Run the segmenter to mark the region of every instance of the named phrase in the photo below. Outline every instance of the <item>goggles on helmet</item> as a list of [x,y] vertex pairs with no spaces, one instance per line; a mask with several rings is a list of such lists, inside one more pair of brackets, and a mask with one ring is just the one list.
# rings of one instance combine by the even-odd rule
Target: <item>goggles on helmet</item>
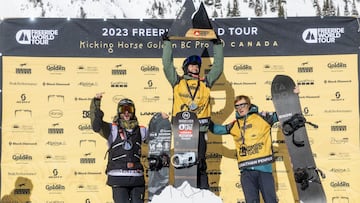
[[120,107],[119,105],[118,112],[119,114],[123,114],[127,111],[129,113],[134,113],[135,111],[135,110],[134,106],[130,105],[121,105]]

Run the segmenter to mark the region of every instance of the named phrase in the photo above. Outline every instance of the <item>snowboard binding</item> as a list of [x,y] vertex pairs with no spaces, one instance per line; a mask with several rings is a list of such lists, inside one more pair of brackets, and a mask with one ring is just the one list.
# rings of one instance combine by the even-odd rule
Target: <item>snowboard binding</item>
[[[284,122],[282,127],[282,131],[285,136],[289,136],[294,134],[294,132],[300,128],[305,126],[306,123],[314,127],[314,128],[318,128],[318,125],[314,124],[310,122],[306,121],[305,117],[301,114],[300,113],[296,113],[289,119]],[[296,140],[294,136],[293,137],[293,141],[294,145],[299,146],[304,146],[304,141],[302,140]]]
[[186,153],[181,153],[175,154],[172,156],[171,161],[172,165],[176,168],[185,168],[190,167],[197,164],[195,163],[197,162],[195,152],[184,152]]
[[166,154],[162,154],[158,155],[151,155],[148,157],[149,169],[152,171],[158,171],[162,168],[165,167],[169,167],[170,163],[170,157]]
[[[320,178],[320,177],[324,179],[326,177],[324,173],[319,169],[315,167],[308,167],[306,168],[297,168],[294,173],[295,179],[295,181],[301,185],[301,189],[304,190],[309,187],[309,183],[313,183],[311,182],[317,183],[321,183]],[[318,175],[320,174],[320,176]]]

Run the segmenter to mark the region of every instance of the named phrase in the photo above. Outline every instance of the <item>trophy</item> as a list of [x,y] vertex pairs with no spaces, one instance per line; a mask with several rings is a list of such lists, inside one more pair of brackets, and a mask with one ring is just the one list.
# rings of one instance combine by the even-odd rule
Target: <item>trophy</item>
[[199,9],[196,11],[192,0],[186,0],[177,17],[174,21],[172,25],[169,30],[168,37],[172,40],[209,40],[216,39],[217,35],[213,29],[205,8],[203,2],[201,2]]

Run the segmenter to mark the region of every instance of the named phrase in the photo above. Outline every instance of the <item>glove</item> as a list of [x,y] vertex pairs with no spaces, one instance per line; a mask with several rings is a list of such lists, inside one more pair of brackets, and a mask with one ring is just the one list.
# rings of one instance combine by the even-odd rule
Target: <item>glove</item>
[[212,41],[214,45],[218,45],[222,43],[222,42],[218,35],[215,33],[216,35],[216,39],[212,39],[211,41]]
[[163,41],[170,41],[169,37],[168,36],[168,31],[165,32],[165,33],[161,35]]
[[220,38],[218,37],[215,39],[210,40],[212,41],[214,45],[218,45],[223,43],[222,42]]

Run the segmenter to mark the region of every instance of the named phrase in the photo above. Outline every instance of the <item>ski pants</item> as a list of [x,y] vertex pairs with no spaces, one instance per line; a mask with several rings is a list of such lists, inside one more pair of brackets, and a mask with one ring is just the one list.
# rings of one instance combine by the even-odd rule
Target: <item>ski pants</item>
[[272,173],[253,170],[243,170],[241,173],[241,177],[240,179],[245,198],[246,202],[249,203],[260,203],[260,198],[259,193],[260,191],[263,198],[265,203],[277,203],[277,199],[276,194],[274,180]]
[[143,203],[144,201],[145,186],[129,187],[119,187],[113,186],[112,189],[112,191],[114,203]]

